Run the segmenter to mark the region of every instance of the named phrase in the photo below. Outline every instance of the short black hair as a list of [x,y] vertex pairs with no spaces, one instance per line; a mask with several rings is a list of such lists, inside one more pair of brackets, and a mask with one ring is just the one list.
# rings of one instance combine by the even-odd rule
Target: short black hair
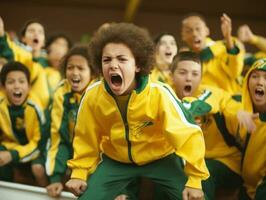
[[183,21],[188,18],[193,17],[199,17],[207,26],[207,23],[205,17],[200,13],[194,12],[190,12],[192,13],[189,13],[185,15],[182,17],[180,23],[181,21],[181,27],[183,25]]
[[34,24],[32,23],[37,23],[41,25],[43,27],[44,31],[44,35],[47,36],[45,35],[46,31],[46,30],[43,24],[44,23],[39,22],[41,21],[37,19],[32,19],[27,21],[26,21],[22,28],[21,27],[20,36],[23,37],[24,37],[27,29],[29,25]]
[[67,41],[68,49],[71,49],[73,45],[72,41],[69,36],[64,33],[55,33],[51,35],[50,35],[46,41],[45,47],[47,51],[49,51],[48,49],[51,44],[58,39],[61,38],[65,39]]
[[193,61],[199,64],[200,66],[201,64],[200,56],[194,52],[190,51],[184,51],[180,52],[176,55],[174,57],[172,62],[170,66],[171,71],[173,74],[176,69],[179,62],[184,61]]
[[0,73],[0,77],[2,86],[5,86],[6,79],[8,74],[11,72],[16,71],[20,71],[24,73],[29,84],[30,84],[30,72],[28,68],[23,64],[19,62],[13,61],[6,63],[3,67]]
[[140,69],[139,75],[145,75],[149,74],[154,64],[154,44],[147,30],[130,23],[112,23],[106,28],[98,30],[92,38],[89,44],[89,52],[91,59],[91,64],[95,67],[100,71],[102,70],[102,56],[103,48],[109,43],[115,43],[119,44],[120,43],[125,45],[129,48],[133,55],[135,59],[136,64]]
[[174,35],[175,34],[173,34],[169,32],[162,32],[156,35],[155,36],[153,39],[155,45],[159,45],[158,44],[163,36],[168,35],[172,36],[175,40],[176,42],[176,39]]

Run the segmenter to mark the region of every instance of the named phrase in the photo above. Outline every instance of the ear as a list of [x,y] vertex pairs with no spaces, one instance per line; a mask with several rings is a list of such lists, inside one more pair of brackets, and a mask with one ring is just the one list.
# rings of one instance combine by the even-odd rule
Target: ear
[[141,71],[141,68],[137,66],[136,67],[135,72],[137,73]]

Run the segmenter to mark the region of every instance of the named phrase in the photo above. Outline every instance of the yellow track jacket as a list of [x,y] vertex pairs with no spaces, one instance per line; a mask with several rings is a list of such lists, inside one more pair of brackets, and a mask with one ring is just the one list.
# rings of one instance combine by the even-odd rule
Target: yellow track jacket
[[0,133],[1,131],[0,144],[4,147],[11,152],[13,162],[28,162],[38,157],[40,153],[40,144],[42,137],[43,126],[45,121],[44,116],[40,108],[32,101],[28,99],[26,101],[22,106],[15,106],[11,105],[5,97],[0,100]]
[[[202,101],[206,103],[210,106],[210,110],[206,113],[200,114],[200,112],[196,115],[200,116],[201,123],[201,127],[203,132],[205,143],[206,150],[205,154],[205,158],[218,160],[224,164],[237,174],[241,174],[241,145],[237,143],[237,142],[233,135],[237,135],[231,127],[229,123],[234,123],[229,120],[226,121],[227,117],[234,115],[241,109],[241,103],[237,102],[232,98],[230,94],[225,91],[221,89],[205,85],[201,85],[193,96],[200,100],[198,105],[202,108],[200,101]],[[184,98],[184,100],[189,100],[189,98]],[[194,115],[193,112],[192,110],[192,115]],[[197,103],[197,101],[194,102]],[[190,106],[192,105],[188,104]]]
[[237,80],[240,76],[243,68],[244,62],[244,51],[236,46],[233,50],[227,51],[225,44],[221,41],[216,41],[206,48],[201,51],[200,55],[203,67],[202,76],[202,83],[204,84],[213,86],[221,88],[230,93],[231,95],[240,93],[241,89],[239,84]]
[[[242,166],[242,176],[244,180],[244,185],[250,198],[254,198],[257,186],[261,183],[263,179],[266,175],[266,113],[260,113],[259,119],[255,120],[256,128],[255,132],[251,133],[247,133],[247,132],[244,128],[240,129],[240,133],[239,136],[243,142],[245,146],[245,151]],[[248,85],[248,80],[250,75],[253,70],[257,69],[266,71],[266,59],[261,59],[254,63],[252,67],[248,72],[244,80],[242,101],[244,110],[252,113],[254,112],[252,104],[252,100],[249,94]]]
[[47,156],[46,167],[46,171],[48,175],[51,182],[60,182],[64,176],[67,169],[66,161],[72,157],[72,139],[74,126],[77,112],[81,97],[81,94],[72,92],[70,84],[67,80],[63,80],[55,92],[51,110],[51,118],[50,141],[50,145]]
[[23,63],[29,69],[31,77],[30,84],[31,82],[31,93],[35,93],[33,94],[38,98],[42,108],[45,109],[47,108],[49,101],[49,91],[48,87],[46,74],[44,70],[40,64],[36,62],[33,61],[32,54],[14,42],[12,42],[6,35],[2,37],[0,37],[0,56],[5,58],[9,61],[17,61]]
[[125,163],[133,163],[139,165],[143,165],[162,158],[174,152],[186,161],[185,169],[188,179],[186,186],[197,188],[201,188],[201,180],[207,179],[209,175],[204,160],[205,147],[201,129],[196,125],[189,121],[191,119],[186,111],[171,89],[163,83],[154,83],[150,82],[148,76],[141,76],[138,81],[138,87],[132,92],[128,101],[126,117],[123,119],[110,89],[105,81],[99,81],[89,86],[81,102],[74,131],[73,147],[74,151],[74,158],[68,161],[68,165],[72,170],[71,178],[77,178],[85,180],[92,174],[95,167],[100,160],[100,153],[102,152],[114,160]]

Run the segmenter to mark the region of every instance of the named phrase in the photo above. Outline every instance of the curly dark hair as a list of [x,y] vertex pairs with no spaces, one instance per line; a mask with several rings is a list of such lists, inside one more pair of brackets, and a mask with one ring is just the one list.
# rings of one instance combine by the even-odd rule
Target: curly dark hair
[[71,49],[68,52],[62,59],[61,65],[60,70],[61,68],[61,74],[65,77],[66,72],[66,68],[69,58],[74,55],[79,55],[85,58],[90,68],[92,77],[95,78],[96,78],[98,74],[98,70],[91,66],[91,64],[88,52],[88,47],[84,45],[78,45],[76,46],[75,46]]
[[102,52],[104,47],[109,43],[121,43],[127,46],[131,51],[135,59],[136,64],[140,69],[139,75],[145,75],[149,74],[151,70],[154,63],[154,45],[152,40],[148,32],[148,31],[133,24],[127,23],[113,23],[106,28],[98,30],[92,38],[89,44],[89,53],[91,62],[94,67],[99,69],[99,71],[102,71]]

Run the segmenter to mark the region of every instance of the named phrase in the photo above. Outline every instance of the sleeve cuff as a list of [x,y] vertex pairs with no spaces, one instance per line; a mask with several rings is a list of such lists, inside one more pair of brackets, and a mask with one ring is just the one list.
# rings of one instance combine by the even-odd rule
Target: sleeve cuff
[[16,162],[15,163],[19,162],[19,155],[17,151],[16,150],[12,150],[10,151],[12,158],[12,162]]
[[75,178],[80,179],[85,181],[87,180],[88,172],[86,169],[73,169],[72,171],[71,178]]
[[188,180],[185,186],[193,188],[201,189],[202,187],[201,182],[202,180],[198,177],[189,176],[188,179]]
[[61,177],[64,176],[60,174],[56,174],[54,175],[53,175],[49,177],[50,183],[62,182],[61,181]]
[[237,55],[240,51],[240,50],[235,44],[234,47],[231,49],[227,49],[227,53],[231,54],[232,55]]
[[255,45],[256,44],[258,43],[259,39],[259,37],[255,35],[251,38],[250,43]]

